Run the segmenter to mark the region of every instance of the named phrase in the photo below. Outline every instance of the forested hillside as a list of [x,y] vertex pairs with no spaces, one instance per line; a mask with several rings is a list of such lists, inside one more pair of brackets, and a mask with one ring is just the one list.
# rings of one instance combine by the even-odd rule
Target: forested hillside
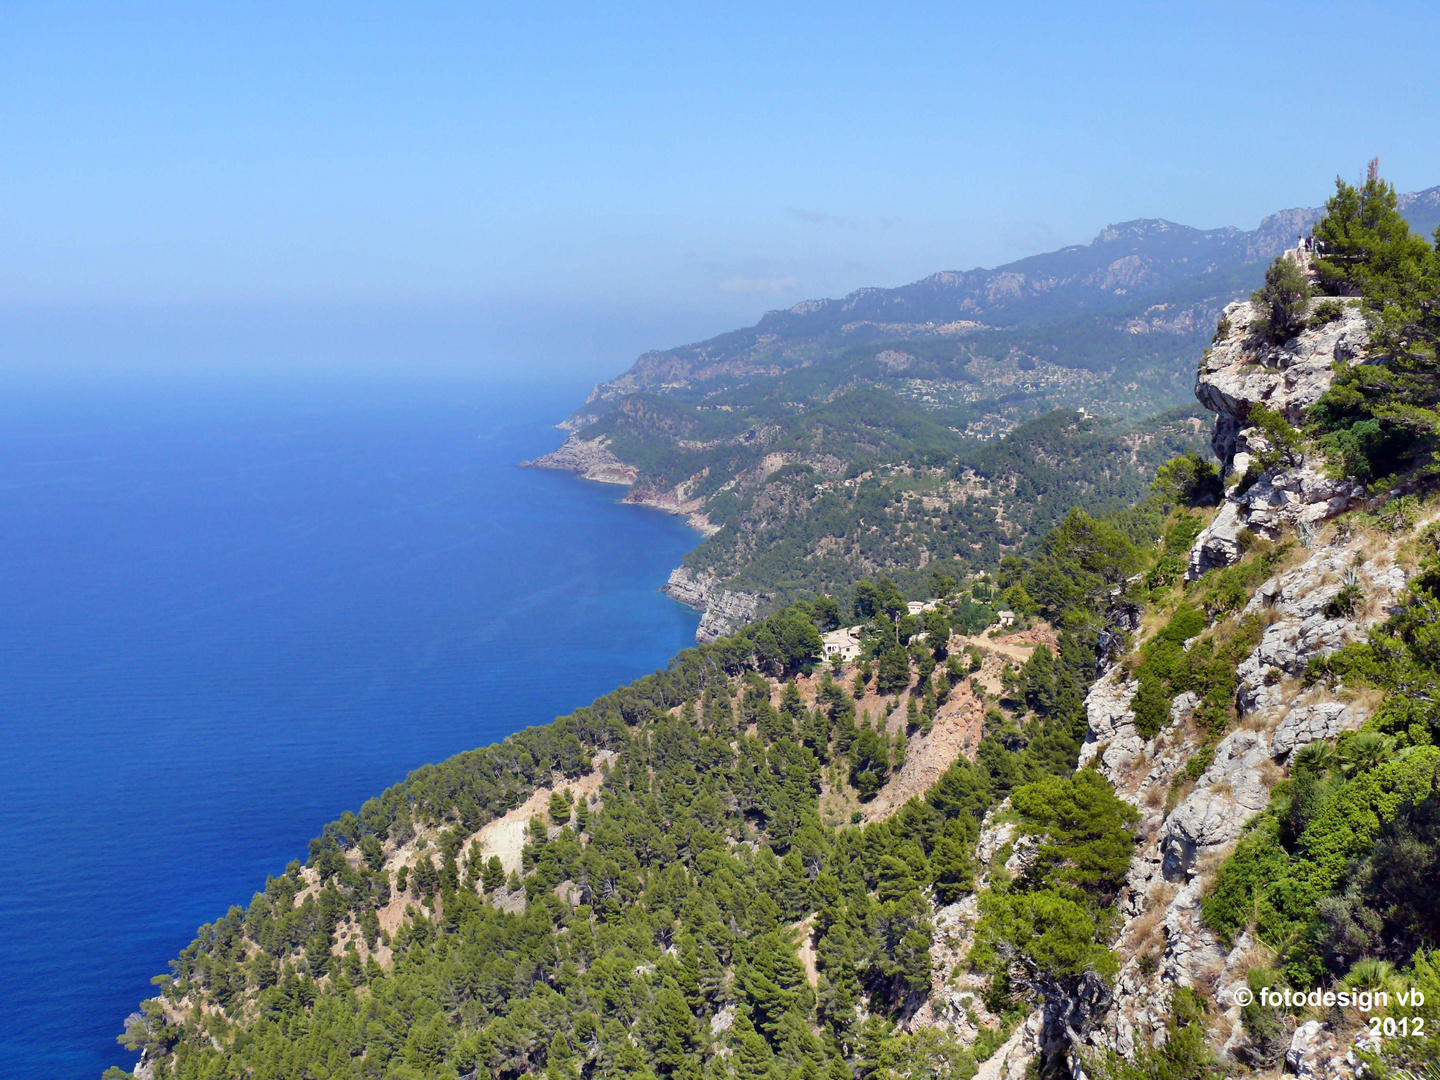
[[[1035,547],[967,575],[922,568],[944,603],[917,616],[889,577],[792,604],[548,725],[425,769],[322,830],[307,852],[244,907],[203,928],[122,1036],[146,1078],[586,1078],[1203,1080],[1227,1076],[1389,1077],[1440,1059],[1440,645],[1440,411],[1440,254],[1398,214],[1395,192],[1374,175],[1361,189],[1340,184],[1319,227],[1324,257],[1289,252],[1271,264],[1252,300],[1229,305],[1199,365],[1198,393],[1217,413],[1212,437],[1227,474],[1197,456],[1172,457],[1138,498],[1102,513],[1037,511]],[[1261,988],[1391,993],[1369,1016],[1330,1004],[1276,1006],[1257,997]],[[861,622],[862,657],[822,664],[821,631]],[[1022,624],[986,633],[969,620],[1003,602]],[[1053,453],[1042,428],[1033,444],[996,444],[995,453]]]
[[[1194,357],[1206,346],[1223,306],[1261,283],[1265,263],[1310,227],[1320,210],[1291,210],[1267,218],[1256,231],[1200,230],[1146,219],[1108,227],[1095,240],[991,270],[939,274],[900,289],[865,289],[838,301],[810,301],[708,342],[642,356],[627,374],[601,386],[569,423],[573,433],[560,450],[534,463],[630,486],[628,500],[687,515],[708,536],[669,591],[706,612],[701,639],[734,629],[744,613],[766,613],[821,590],[843,594],[864,576],[888,570],[908,587],[920,579],[907,571],[935,559],[953,560],[948,572],[963,573],[1033,548],[1049,525],[1077,503],[1093,513],[1137,499],[1147,475],[1170,454],[1204,449],[1176,407],[1193,415]],[[1440,188],[1399,202],[1418,221],[1440,212]]]
[[[1071,778],[1084,730],[1083,700],[1118,585],[1152,559],[1146,540],[1162,536],[1167,506],[1157,497],[1108,521],[1071,513],[1033,564],[1007,569],[1008,589],[1035,597],[1035,615],[1063,628],[1020,668],[990,664],[998,696],[978,681],[988,644],[955,651],[944,615],[915,628],[884,615],[905,607],[888,583],[874,590],[881,630],[868,638],[869,659],[833,670],[818,666],[819,626],[834,621],[833,608],[799,605],[719,642],[682,653],[670,667],[551,724],[425,770],[332,825],[249,905],[204,928],[124,1036],[154,1077],[555,1075],[697,1076],[714,1071],[756,1077],[934,1070],[970,1075],[1028,1011],[1017,989],[996,990],[979,1009],[990,1021],[964,1045],[939,1028],[905,1029],[932,992],[933,907],[969,894],[978,869],[972,850],[987,812],[1012,795],[1023,827],[1045,843],[1051,862],[990,926],[991,969],[1004,968],[999,950],[1034,947],[1013,920],[1057,913],[1078,936],[1042,961],[1045,976],[1067,982],[1100,955],[1130,846],[1128,809],[1092,777]],[[837,826],[822,819],[822,802],[854,805],[853,818],[916,757],[963,695],[983,720],[968,751],[946,761],[937,781],[882,822]],[[553,792],[524,831],[523,849],[508,872],[484,829],[541,787]],[[1098,843],[1083,872],[1069,868],[1069,853]]]

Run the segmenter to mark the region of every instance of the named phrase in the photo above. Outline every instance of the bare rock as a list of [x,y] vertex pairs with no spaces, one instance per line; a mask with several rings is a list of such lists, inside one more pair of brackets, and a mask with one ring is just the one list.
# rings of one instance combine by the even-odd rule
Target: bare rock
[[[1260,313],[1253,303],[1241,300],[1226,307],[1213,349],[1208,351],[1197,370],[1196,399],[1217,414],[1211,442],[1224,475],[1244,471],[1256,453],[1269,448],[1248,419],[1252,405],[1261,404],[1278,412],[1298,428],[1307,409],[1332,386],[1334,362],[1363,360],[1370,331],[1364,312],[1356,305],[1346,304],[1341,317],[1319,328],[1308,328],[1281,346],[1270,345],[1248,329]],[[1248,531],[1274,540],[1282,526],[1312,525],[1343,512],[1363,492],[1360,484],[1327,476],[1315,463],[1302,460],[1291,468],[1260,477],[1246,492],[1229,496],[1215,520],[1195,540],[1187,573],[1190,578],[1235,563],[1243,550],[1239,534]]]
[[1008,799],[986,814],[982,824],[976,847],[977,859],[983,865],[988,864],[1004,845],[1011,843],[1016,833],[1015,823],[994,824],[994,818],[1009,809],[1010,803]]
[[1261,316],[1258,307],[1249,301],[1237,301],[1225,307],[1216,341],[1201,361],[1197,374],[1196,397],[1205,407],[1237,425],[1228,435],[1241,441],[1251,405],[1259,403],[1279,412],[1298,427],[1305,410],[1316,402],[1331,385],[1335,360],[1355,361],[1363,357],[1371,331],[1359,304],[1347,304],[1341,317],[1317,329],[1306,329],[1282,346],[1271,345],[1250,331],[1250,324]]
[[752,594],[719,588],[715,576],[695,572],[684,566],[672,570],[666,585],[660,590],[685,605],[702,610],[703,614],[695,636],[698,643],[708,643],[733,633],[753,619],[758,608],[759,598]]
[[1348,1080],[1356,1074],[1352,1064],[1353,1056],[1335,1033],[1319,1021],[1309,1020],[1297,1026],[1284,1059],[1286,1072],[1294,1074],[1298,1080]]
[[1201,915],[1202,888],[1198,878],[1182,888],[1168,907],[1165,914],[1166,951],[1161,962],[1161,976],[1167,984],[1193,987],[1209,974],[1222,968],[1226,957],[1226,951],[1213,933],[1204,925]]
[[1359,728],[1367,716],[1367,712],[1338,702],[1322,702],[1297,706],[1289,710],[1274,731],[1271,746],[1272,757],[1282,761],[1295,750],[1309,743],[1333,738],[1342,732]]
[[609,449],[609,439],[604,436],[591,440],[584,440],[571,433],[560,448],[532,461],[523,462],[521,466],[572,472],[592,481],[629,486],[636,482],[638,472],[634,467],[621,461]]
[[1260,733],[1241,729],[1231,733],[1217,747],[1214,760],[1191,793],[1166,820],[1160,842],[1165,880],[1178,881],[1188,879],[1198,857],[1238,839],[1244,823],[1267,806],[1269,794],[1261,769],[1271,758],[1269,740]]
[[1138,687],[1138,682],[1124,679],[1118,669],[1096,682],[1086,696],[1087,733],[1079,755],[1079,767],[1084,768],[1100,756],[1099,768],[1113,783],[1114,773],[1140,757],[1144,752],[1146,741],[1135,728],[1130,702]]

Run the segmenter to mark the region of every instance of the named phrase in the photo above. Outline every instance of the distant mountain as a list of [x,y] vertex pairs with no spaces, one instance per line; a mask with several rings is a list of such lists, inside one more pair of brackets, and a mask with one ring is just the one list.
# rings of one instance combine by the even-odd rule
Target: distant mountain
[[[1254,230],[1192,228],[1163,220],[1141,219],[1108,226],[1091,241],[990,269],[939,273],[901,288],[863,288],[841,299],[810,300],[766,315],[755,325],[691,345],[643,354],[626,374],[596,387],[586,404],[563,425],[573,433],[562,448],[534,463],[629,486],[628,500],[685,514],[709,536],[671,583],[672,594],[707,611],[703,634],[723,633],[750,615],[818,591],[842,592],[864,574],[913,574],[938,559],[957,573],[991,564],[1002,554],[1027,551],[1060,512],[1077,502],[1096,512],[1138,496],[1155,465],[1177,451],[1205,448],[1193,399],[1196,368],[1225,305],[1259,285],[1266,265],[1320,217],[1318,207],[1273,213]],[[1401,205],[1417,227],[1432,230],[1440,217],[1440,187],[1403,196]]]
[[1404,194],[1399,197],[1398,208],[1415,230],[1428,236],[1432,235],[1440,225],[1440,185],[1417,192]]
[[[924,340],[952,343],[955,354],[993,351],[996,345],[1064,366],[1094,371],[1126,365],[1131,353],[1154,351],[1134,348],[1134,335],[1152,333],[1186,336],[1210,332],[1222,306],[1255,287],[1267,262],[1296,241],[1322,213],[1321,208],[1296,208],[1269,215],[1251,232],[1232,228],[1202,230],[1159,219],[1140,219],[1107,226],[1087,245],[1073,245],[994,268],[942,272],[898,288],[862,288],[841,299],[806,300],[789,309],[769,312],[755,325],[694,344],[644,353],[624,375],[600,385],[566,426],[573,430],[591,422],[621,397],[640,391],[695,398],[798,369],[853,358],[856,351],[878,357],[890,342]],[[1417,228],[1430,233],[1440,222],[1439,186],[1402,196],[1401,207]],[[1176,387],[1170,400],[1143,400],[1145,409],[1177,404],[1188,396],[1189,386]],[[916,366],[897,356],[882,366],[885,375]],[[1053,347],[1057,333],[1080,347]],[[1057,400],[1046,404],[1083,405],[1087,402]],[[1096,350],[1096,336],[1110,336]],[[853,373],[836,371],[838,382]]]

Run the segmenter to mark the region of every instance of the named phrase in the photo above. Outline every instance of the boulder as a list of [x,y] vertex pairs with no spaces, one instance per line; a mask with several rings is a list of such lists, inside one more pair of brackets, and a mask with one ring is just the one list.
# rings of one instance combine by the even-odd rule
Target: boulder
[[1271,744],[1271,755],[1278,760],[1284,760],[1295,750],[1309,743],[1333,738],[1342,732],[1358,728],[1364,721],[1367,712],[1336,702],[1323,702],[1313,704],[1299,705],[1289,710],[1274,731]]

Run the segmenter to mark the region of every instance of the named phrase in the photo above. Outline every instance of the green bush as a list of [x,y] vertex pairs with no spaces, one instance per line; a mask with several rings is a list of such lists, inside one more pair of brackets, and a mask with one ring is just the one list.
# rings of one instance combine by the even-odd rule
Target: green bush
[[1313,329],[1319,329],[1342,317],[1344,310],[1344,306],[1336,300],[1323,300],[1314,306],[1306,323],[1307,326]]
[[1291,256],[1287,252],[1277,257],[1266,270],[1264,285],[1253,293],[1251,299],[1261,309],[1261,314],[1251,325],[1250,329],[1275,344],[1280,344],[1294,337],[1303,329],[1311,291],[1308,278]]
[[1172,699],[1165,691],[1163,682],[1157,677],[1142,672],[1137,693],[1131,698],[1130,707],[1135,715],[1135,728],[1146,739],[1153,738],[1169,722]]
[[1169,501],[1185,506],[1214,505],[1223,493],[1223,482],[1216,465],[1191,452],[1171,459],[1158,469],[1152,487]]

